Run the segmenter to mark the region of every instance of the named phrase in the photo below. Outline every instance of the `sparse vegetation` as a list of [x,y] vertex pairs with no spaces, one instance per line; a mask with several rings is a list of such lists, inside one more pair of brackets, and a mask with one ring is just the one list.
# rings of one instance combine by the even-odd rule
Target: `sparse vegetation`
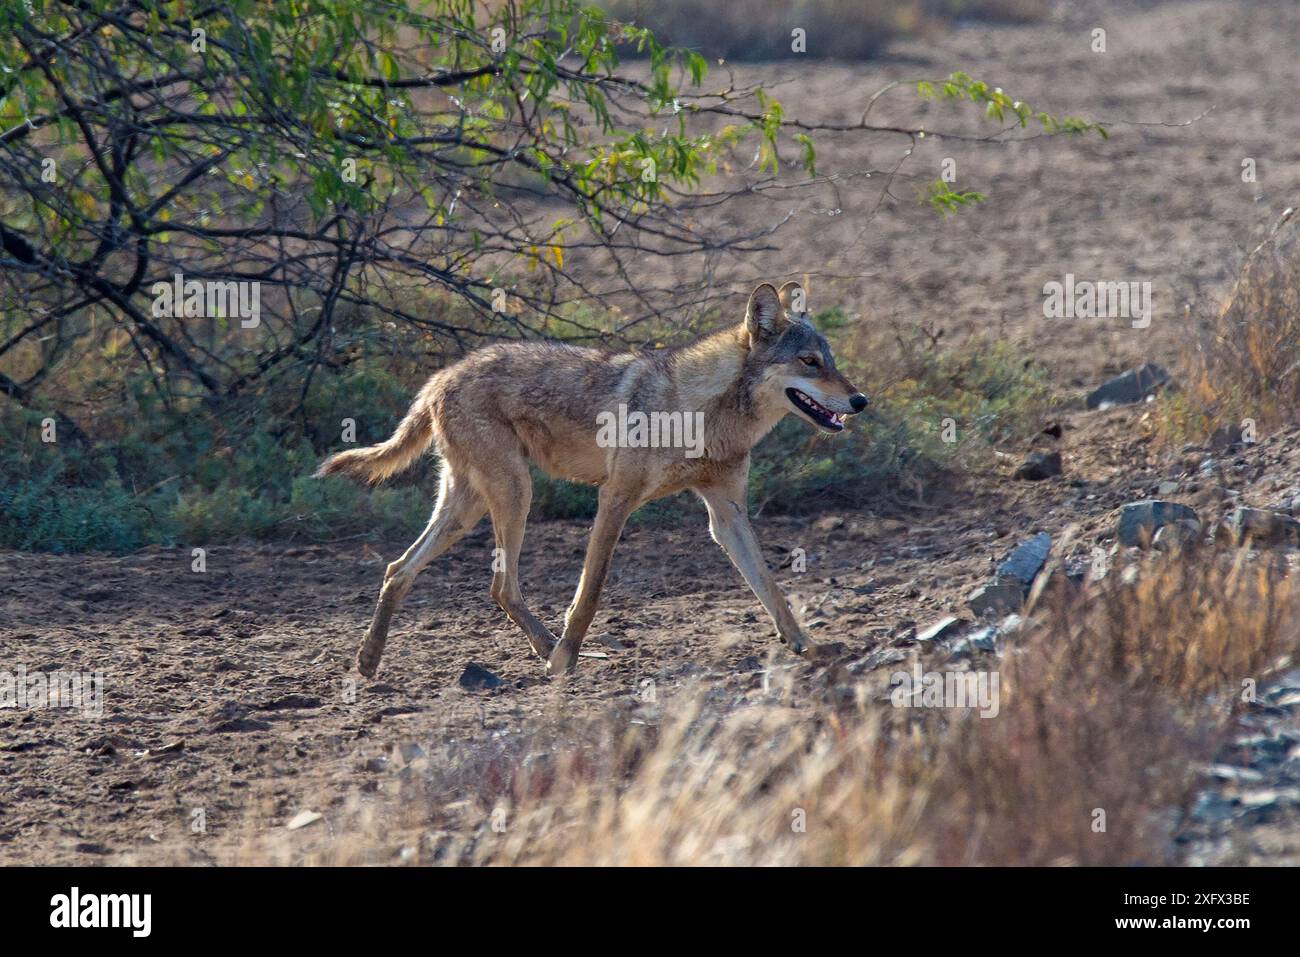
[[[295,381],[219,411],[199,402],[168,411],[141,384],[91,441],[42,443],[40,413],[10,406],[0,418],[0,467],[17,478],[0,490],[0,545],[47,551],[128,551],[153,543],[265,540],[328,541],[360,535],[378,538],[408,536],[426,521],[438,485],[433,463],[377,490],[362,489],[342,478],[318,480],[309,477],[324,454],[339,447],[343,420],[354,420],[358,445],[386,439],[431,367],[420,363],[417,350],[390,346],[391,355],[318,371],[304,400]],[[874,420],[829,441],[791,418],[756,449],[750,496],[755,507],[788,514],[870,503],[884,496],[922,497],[935,479],[949,476],[971,451],[1024,432],[1048,399],[1041,372],[999,345],[979,340],[949,352],[921,335],[903,334],[893,342],[893,363],[874,362],[869,375],[862,366],[866,344],[855,341],[842,313],[830,311],[818,318],[822,327],[839,331],[848,367],[873,383]],[[584,518],[595,514],[595,490],[535,474],[534,516],[541,518]],[[635,516],[637,521],[673,521],[682,511],[672,499],[650,504]],[[951,443],[943,441],[943,419],[972,423]]]
[[1300,241],[1290,214],[1276,224],[1271,233],[1245,262],[1224,306],[1204,327],[1200,338],[1185,359],[1188,375],[1188,386],[1166,407],[1165,422],[1170,433],[1179,440],[1204,441],[1215,428],[1251,419],[1261,430],[1295,422],[1300,416]]

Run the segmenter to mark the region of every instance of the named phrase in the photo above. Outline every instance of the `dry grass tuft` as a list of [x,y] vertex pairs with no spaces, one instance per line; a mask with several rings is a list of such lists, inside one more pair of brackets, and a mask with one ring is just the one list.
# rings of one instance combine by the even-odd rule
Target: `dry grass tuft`
[[1251,418],[1259,428],[1294,422],[1300,414],[1300,242],[1289,210],[1245,262],[1225,307],[1208,325],[1187,363],[1190,369],[1189,384],[1167,413],[1176,436],[1203,440],[1214,428]]

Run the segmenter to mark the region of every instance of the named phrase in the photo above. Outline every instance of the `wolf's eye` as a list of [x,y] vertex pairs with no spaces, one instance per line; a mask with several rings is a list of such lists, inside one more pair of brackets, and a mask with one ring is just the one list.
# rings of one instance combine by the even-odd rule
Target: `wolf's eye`
[[814,357],[808,356],[801,356],[800,361],[806,366],[814,368],[818,366],[819,364],[818,360]]

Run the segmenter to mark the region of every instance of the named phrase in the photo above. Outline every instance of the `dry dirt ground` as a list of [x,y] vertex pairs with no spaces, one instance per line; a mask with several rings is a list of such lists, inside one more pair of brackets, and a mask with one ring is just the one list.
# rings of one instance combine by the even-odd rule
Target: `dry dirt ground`
[[[805,188],[768,190],[726,210],[726,223],[741,231],[785,223],[771,238],[772,252],[720,255],[709,270],[717,284],[734,292],[736,310],[757,281],[806,275],[814,309],[837,303],[872,326],[926,324],[946,333],[945,343],[979,333],[1010,342],[1057,372],[1062,387],[1082,389],[1141,360],[1173,361],[1188,343],[1191,318],[1216,308],[1240,263],[1286,207],[1300,204],[1300,117],[1292,92],[1300,82],[1300,17],[1291,3],[1221,2],[1081,2],[1057,4],[1050,21],[1026,26],[961,28],[942,36],[896,43],[886,58],[866,63],[787,62],[734,65],[737,86],[762,82],[789,115],[813,123],[857,124],[869,106],[868,123],[940,130],[1009,143],[859,134],[817,134],[819,183]],[[1059,117],[1072,115],[1106,122],[1111,139],[1004,135],[970,103],[922,103],[914,90],[917,79],[940,80],[959,69]],[[1135,329],[1123,321],[1044,320],[1043,285],[1071,273],[1079,279],[1151,281],[1155,309],[1149,329]],[[945,158],[955,160],[956,188],[986,193],[986,203],[943,220],[917,196],[939,177]],[[699,279],[697,262],[631,262],[634,277],[651,286]],[[1091,52],[1092,30],[1106,29],[1106,53]],[[1243,160],[1254,160],[1257,180],[1243,183]],[[874,102],[872,96],[892,83],[899,83]]]
[[[785,563],[796,545],[808,552],[806,572],[781,571],[782,582],[825,652],[810,662],[790,656],[700,520],[677,528],[632,527],[627,533],[587,648],[605,656],[582,659],[577,675],[562,685],[542,678],[542,664],[489,597],[490,541],[486,524],[427,570],[400,611],[380,675],[349,692],[353,656],[370,614],[384,562],[400,545],[211,548],[204,573],[195,572],[187,549],[152,549],[124,557],[0,554],[0,635],[8,667],[105,673],[104,710],[97,718],[61,708],[0,710],[0,856],[7,862],[104,862],[170,860],[210,861],[203,837],[239,829],[279,829],[304,809],[330,814],[360,790],[380,788],[382,758],[415,744],[514,733],[556,712],[581,718],[633,699],[648,678],[665,700],[689,687],[742,695],[762,685],[765,671],[793,673],[796,686],[823,687],[851,667],[886,668],[906,656],[914,633],[948,612],[969,617],[962,600],[1014,543],[1036,531],[1048,531],[1067,554],[1086,560],[1093,546],[1113,543],[1116,506],[1148,494],[1164,479],[1180,482],[1174,499],[1194,505],[1211,524],[1232,502],[1271,507],[1300,497],[1300,428],[1273,436],[1253,448],[1221,458],[1193,451],[1164,467],[1147,460],[1141,406],[1069,415],[1061,440],[1068,475],[1039,483],[1008,482],[1009,462],[998,459],[949,500],[912,516],[826,515],[814,521],[757,520],[772,565]],[[1300,860],[1292,794],[1300,772],[1292,758],[1269,784],[1283,792],[1253,829],[1213,838],[1211,822],[1187,821],[1188,853],[1226,860]],[[578,575],[586,530],[576,523],[539,523],[531,527],[522,565],[526,593],[547,621],[558,623]],[[1285,710],[1242,718],[1245,737],[1267,718],[1270,739],[1300,745],[1300,700]],[[472,662],[504,679],[498,687],[467,690],[458,681]],[[1206,807],[1207,816],[1234,803],[1231,794]],[[196,809],[202,809],[204,832],[192,833]]]
[[[408,542],[300,547],[211,547],[203,574],[192,571],[189,548],[151,549],[123,557],[0,554],[0,644],[7,665],[106,673],[104,714],[94,720],[63,710],[0,710],[0,862],[148,862],[180,842],[195,863],[212,859],[192,825],[200,808],[208,835],[244,826],[255,809],[260,827],[277,828],[309,806],[326,813],[359,787],[368,761],[407,743],[520,729],[544,713],[590,714],[633,695],[647,677],[668,697],[688,680],[743,692],[771,669],[792,669],[801,680],[834,680],[837,667],[906,641],[909,632],[953,611],[1015,542],[1041,529],[1059,538],[1072,525],[1079,555],[1113,538],[1114,510],[1171,477],[1181,481],[1176,495],[1212,521],[1228,504],[1219,488],[1236,489],[1243,504],[1274,505],[1300,492],[1300,433],[1292,429],[1198,474],[1200,454],[1155,456],[1141,406],[1065,414],[1065,476],[1034,484],[1008,481],[1022,448],[992,455],[949,494],[914,511],[843,513],[805,521],[759,517],[755,523],[773,566],[805,548],[808,571],[780,575],[816,640],[842,646],[813,662],[786,655],[761,609],[706,532],[703,509],[676,528],[630,527],[587,646],[607,657],[583,659],[576,677],[561,686],[545,681],[523,638],[489,598],[490,540],[486,525],[428,569],[399,612],[381,674],[348,693],[353,655],[371,613],[382,569]],[[1144,358],[1174,366],[1187,334],[1182,305],[1220,296],[1243,252],[1300,192],[1300,118],[1293,95],[1300,81],[1300,18],[1290,4],[1064,4],[1048,23],[996,29],[969,27],[933,41],[901,43],[879,63],[744,65],[741,76],[762,74],[791,114],[827,119],[848,115],[885,83],[965,69],[1051,110],[1114,121],[1110,143],[1036,140],[1004,147],[926,142],[877,210],[878,179],[848,178],[820,195],[770,201],[772,216],[794,212],[780,255],[720,265],[739,291],[756,279],[805,267],[819,307],[836,298],[872,319],[935,323],[953,335],[989,330],[1054,368],[1067,395]],[[1065,275],[1153,281],[1157,306],[1151,329],[1085,323],[1048,325],[1041,315],[1042,283]],[[532,524],[521,565],[526,595],[549,624],[559,623],[577,579],[587,530],[581,523]],[[1217,840],[1207,824],[1186,854],[1196,860],[1300,860],[1295,827]],[[959,180],[989,192],[987,207],[942,223],[914,199],[948,154],[958,160]],[[458,680],[471,662],[505,679],[492,690],[466,690]],[[989,132],[956,107],[934,108],[936,125]],[[878,122],[914,116],[889,97],[871,115]],[[864,156],[861,166],[888,170],[898,150]],[[1108,54],[1089,52],[1089,30],[1108,29]],[[833,140],[824,146],[824,167],[849,169]],[[1240,181],[1244,157],[1258,160],[1259,182]],[[1296,714],[1278,719],[1300,743]]]

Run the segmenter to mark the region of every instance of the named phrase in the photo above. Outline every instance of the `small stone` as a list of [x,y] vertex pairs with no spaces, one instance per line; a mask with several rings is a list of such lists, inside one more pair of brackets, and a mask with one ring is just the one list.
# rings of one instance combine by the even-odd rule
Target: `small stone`
[[1192,818],[1205,823],[1216,824],[1230,819],[1236,814],[1236,806],[1234,802],[1213,791],[1204,791],[1199,794],[1190,812]]
[[1208,442],[1210,448],[1216,450],[1230,450],[1245,444],[1243,430],[1240,425],[1229,424],[1215,429]]
[[1177,481],[1167,480],[1159,483],[1157,487],[1157,494],[1163,497],[1175,494],[1179,489],[1179,484]]
[[1195,523],[1199,533],[1200,523],[1195,511],[1188,506],[1163,500],[1146,500],[1124,505],[1121,510],[1118,528],[1118,536],[1121,543],[1130,546],[1143,546],[1151,541],[1159,528],[1184,520]]
[[1248,768],[1218,764],[1210,766],[1207,770],[1208,775],[1219,780],[1240,784],[1250,784],[1262,782],[1264,778],[1263,774]]
[[1104,409],[1115,405],[1136,403],[1141,401],[1169,382],[1169,375],[1164,369],[1154,363],[1147,363],[1139,368],[1131,370],[1106,382],[1087,396],[1086,404],[1089,409]]
[[395,750],[398,758],[403,762],[409,763],[426,757],[426,751],[419,744],[412,742],[404,742],[396,746]]
[[297,830],[315,823],[323,819],[323,817],[320,813],[308,810],[305,810],[300,812],[286,824],[287,830]]
[[1288,803],[1292,803],[1292,794],[1268,788],[1241,792],[1239,798],[1241,806],[1247,809],[1256,811],[1265,810],[1270,810],[1276,807],[1284,800]]
[[1274,510],[1282,512],[1292,516],[1300,516],[1300,488],[1293,488],[1284,494],[1279,500]]
[[1249,539],[1252,543],[1265,546],[1278,545],[1300,546],[1300,521],[1280,512],[1253,508],[1237,508],[1224,519],[1224,526],[1238,542]]
[[1011,580],[1019,583],[1027,589],[1033,582],[1045,564],[1052,544],[1051,536],[1043,531],[1022,542],[1013,549],[1005,560],[998,566],[996,574],[999,580]]
[[972,632],[966,639],[972,648],[983,651],[992,652],[996,650],[996,640],[1000,632],[998,627],[989,625]]
[[1023,586],[1014,582],[992,582],[976,589],[967,599],[967,606],[979,617],[989,612],[1006,613],[1019,611],[1023,607],[1025,595]]
[[1031,452],[1013,474],[1015,480],[1038,481],[1062,474],[1062,461],[1060,452]]
[[622,651],[627,650],[627,646],[616,639],[613,635],[607,634],[601,634],[595,638],[603,645],[613,651]]
[[496,688],[505,683],[503,679],[493,673],[483,666],[476,663],[471,662],[465,669],[459,679],[460,686],[468,690],[483,690]]
[[954,636],[960,629],[963,623],[960,619],[953,616],[947,616],[916,635],[916,642],[930,642]]

